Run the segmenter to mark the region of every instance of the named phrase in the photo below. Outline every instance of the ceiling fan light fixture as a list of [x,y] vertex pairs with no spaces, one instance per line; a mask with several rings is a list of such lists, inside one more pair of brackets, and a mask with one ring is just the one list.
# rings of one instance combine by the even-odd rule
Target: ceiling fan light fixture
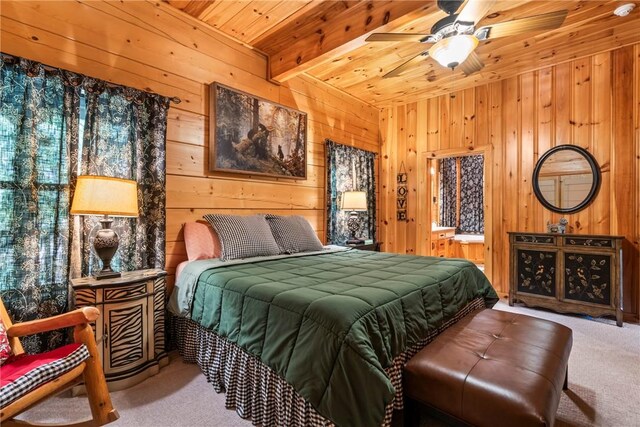
[[444,67],[453,68],[464,62],[471,53],[478,46],[478,40],[474,35],[468,34],[459,34],[440,40],[429,49],[429,55],[435,59],[440,64]]
[[614,14],[617,16],[622,17],[628,16],[633,10],[635,8],[635,4],[633,3],[628,3],[622,5],[618,7],[614,10]]

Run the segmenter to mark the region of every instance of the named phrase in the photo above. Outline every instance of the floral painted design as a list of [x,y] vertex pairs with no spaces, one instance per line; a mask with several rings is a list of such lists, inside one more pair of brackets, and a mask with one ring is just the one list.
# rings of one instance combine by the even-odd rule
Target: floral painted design
[[556,252],[518,250],[518,255],[517,268],[519,280],[518,281],[518,291],[533,294],[551,296],[555,296],[556,292],[555,279]]
[[613,241],[609,239],[577,238],[571,238],[569,239],[565,239],[565,244],[575,246],[583,246],[604,247],[613,247]]
[[518,242],[530,243],[539,244],[555,244],[555,238],[547,236],[527,235],[517,235],[515,239],[517,243]]
[[611,303],[610,281],[611,279],[611,257],[606,255],[595,255],[579,253],[565,253],[565,298],[568,299],[607,305]]
[[349,212],[339,209],[341,193],[345,191],[367,191],[368,211],[359,213],[361,219],[360,230],[356,233],[357,237],[375,240],[376,218],[375,167],[374,169],[375,153],[343,145],[327,139],[326,144],[327,172],[327,244],[343,244],[348,240],[350,233],[347,227]]

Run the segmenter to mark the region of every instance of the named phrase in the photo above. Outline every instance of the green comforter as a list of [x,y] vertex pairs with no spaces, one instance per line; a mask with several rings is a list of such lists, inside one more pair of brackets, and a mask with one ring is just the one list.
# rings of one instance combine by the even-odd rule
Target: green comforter
[[190,318],[240,346],[258,358],[288,382],[324,416],[341,426],[377,426],[381,424],[386,406],[394,397],[394,389],[384,371],[396,356],[451,318],[471,300],[482,296],[490,307],[497,301],[497,295],[483,274],[472,264],[464,260],[413,256],[352,250],[344,252],[320,254],[217,267],[200,274],[193,296]]

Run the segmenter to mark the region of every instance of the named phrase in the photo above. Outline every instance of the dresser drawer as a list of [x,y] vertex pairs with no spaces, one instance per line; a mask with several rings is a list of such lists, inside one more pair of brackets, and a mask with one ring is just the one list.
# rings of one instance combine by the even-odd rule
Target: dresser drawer
[[149,282],[147,281],[141,283],[113,288],[108,288],[104,289],[104,294],[103,298],[105,303],[125,301],[131,299],[135,299],[146,296],[151,289],[149,289]]

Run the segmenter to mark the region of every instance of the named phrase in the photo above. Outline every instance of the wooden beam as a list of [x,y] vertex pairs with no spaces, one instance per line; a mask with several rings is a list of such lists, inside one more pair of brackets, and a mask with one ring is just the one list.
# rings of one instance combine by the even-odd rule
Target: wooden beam
[[214,1],[192,1],[188,4],[187,4],[183,10],[185,12],[200,19],[212,8],[215,7]]
[[348,1],[344,2],[321,2],[301,19],[292,20],[289,25],[281,27],[278,32],[258,41],[255,46],[269,55],[270,59],[269,69],[271,78],[278,81],[285,81],[312,68],[364,45],[366,36],[375,31],[387,32],[416,19],[430,12],[437,10],[435,1]]

